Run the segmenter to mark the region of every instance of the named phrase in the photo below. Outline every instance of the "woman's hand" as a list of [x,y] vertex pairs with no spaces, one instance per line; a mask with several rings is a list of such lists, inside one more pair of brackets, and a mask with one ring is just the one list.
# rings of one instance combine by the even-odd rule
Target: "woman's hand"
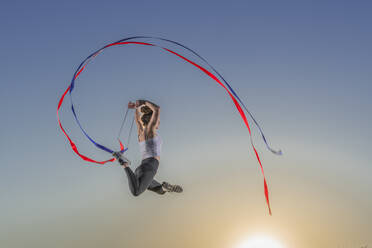
[[145,105],[148,106],[152,111],[156,112],[154,111],[159,111],[160,109],[161,108],[157,105],[151,102],[147,101],[146,100]]
[[153,111],[159,110],[160,108],[159,106],[149,101],[145,100],[137,100],[136,103],[135,107],[138,108],[144,105],[148,107]]
[[145,100],[137,100],[135,106],[137,108],[145,104]]
[[128,104],[128,108],[131,109],[137,108],[136,107],[136,103],[134,103],[130,101]]

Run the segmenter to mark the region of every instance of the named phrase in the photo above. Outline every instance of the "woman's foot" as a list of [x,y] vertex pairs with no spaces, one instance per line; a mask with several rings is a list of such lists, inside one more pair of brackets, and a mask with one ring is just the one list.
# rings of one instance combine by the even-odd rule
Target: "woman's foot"
[[183,190],[181,186],[177,185],[172,185],[166,182],[163,182],[162,185],[163,190],[167,192],[174,192],[179,193],[183,192]]
[[131,163],[129,159],[128,159],[124,156],[123,156],[121,152],[115,152],[111,155],[116,158],[120,165],[125,166],[123,167],[128,167]]

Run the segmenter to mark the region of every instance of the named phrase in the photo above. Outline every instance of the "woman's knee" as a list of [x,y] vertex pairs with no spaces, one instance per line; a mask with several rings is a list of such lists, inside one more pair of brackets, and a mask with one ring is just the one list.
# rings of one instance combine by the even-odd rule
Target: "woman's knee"
[[132,195],[136,197],[140,195],[145,191],[143,190],[142,190],[139,188],[131,190]]
[[134,197],[138,197],[141,193],[134,191],[136,192],[132,192],[132,194]]

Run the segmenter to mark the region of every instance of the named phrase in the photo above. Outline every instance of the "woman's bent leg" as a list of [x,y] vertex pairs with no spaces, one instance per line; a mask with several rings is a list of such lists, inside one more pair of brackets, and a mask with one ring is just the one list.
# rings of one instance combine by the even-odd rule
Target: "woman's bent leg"
[[150,160],[152,159],[147,159],[143,160],[141,165],[136,169],[134,174],[130,167],[126,167],[124,168],[128,178],[129,187],[131,192],[134,196],[137,196],[144,192],[144,191],[152,185],[155,187],[159,185],[155,184],[157,183],[153,184],[153,180],[158,168],[158,162],[156,159]]
[[134,196],[138,196],[139,188],[139,181],[137,177],[138,176],[134,174],[130,167],[125,167],[124,169],[126,173],[128,180],[129,188],[131,192]]

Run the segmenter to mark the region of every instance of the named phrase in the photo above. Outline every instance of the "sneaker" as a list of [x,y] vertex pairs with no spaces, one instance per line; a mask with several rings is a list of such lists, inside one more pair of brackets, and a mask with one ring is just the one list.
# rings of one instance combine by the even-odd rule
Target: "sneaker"
[[166,182],[163,182],[162,185],[163,189],[167,192],[174,192],[179,193],[183,192],[183,190],[181,186],[177,185],[172,185]]

